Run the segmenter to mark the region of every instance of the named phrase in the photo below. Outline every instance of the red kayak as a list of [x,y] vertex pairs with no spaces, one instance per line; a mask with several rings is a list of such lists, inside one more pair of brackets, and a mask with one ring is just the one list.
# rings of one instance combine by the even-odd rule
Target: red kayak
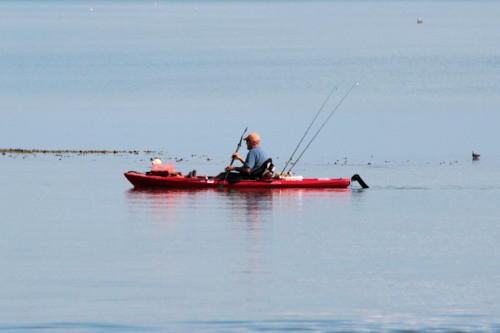
[[296,188],[311,188],[315,189],[328,188],[348,188],[352,180],[348,178],[333,179],[323,178],[304,178],[295,176],[291,177],[277,178],[272,178],[265,180],[243,180],[235,182],[225,180],[219,177],[180,175],[176,174],[172,175],[156,175],[149,173],[141,173],[130,171],[124,174],[127,179],[137,188],[160,188],[183,189],[199,189],[223,187],[237,189],[248,188],[263,189],[267,188],[271,189]]
[[351,179],[347,178],[332,179],[326,178],[305,178],[287,174],[284,176],[272,176],[271,172],[265,171],[263,176],[254,179],[242,178],[241,175],[233,173],[222,173],[217,176],[196,175],[195,169],[187,175],[183,175],[179,172],[175,171],[174,164],[161,164],[160,160],[156,158],[150,172],[142,173],[131,171],[124,173],[125,177],[137,188],[157,188],[180,189],[197,189],[218,188],[241,189],[328,189],[335,188],[340,189],[349,187],[351,180],[356,181],[364,188],[369,188],[358,175],[354,175]]

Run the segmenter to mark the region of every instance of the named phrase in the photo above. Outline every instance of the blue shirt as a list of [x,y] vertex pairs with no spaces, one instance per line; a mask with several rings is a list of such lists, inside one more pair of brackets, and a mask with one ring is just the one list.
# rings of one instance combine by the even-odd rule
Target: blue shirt
[[259,146],[250,150],[247,155],[244,165],[246,167],[251,168],[251,172],[258,168],[264,163],[268,160],[268,156]]

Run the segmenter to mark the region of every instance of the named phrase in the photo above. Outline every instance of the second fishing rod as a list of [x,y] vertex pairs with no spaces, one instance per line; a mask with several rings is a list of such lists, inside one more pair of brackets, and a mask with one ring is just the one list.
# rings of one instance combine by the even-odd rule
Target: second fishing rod
[[[293,169],[299,161],[302,156],[312,143],[326,124],[330,119],[346,98],[351,92],[354,88],[359,86],[359,82],[355,82],[334,108],[326,119],[309,142],[295,161],[291,165],[289,169],[286,174],[290,174]],[[326,103],[332,94],[336,89],[336,87],[330,94],[323,105],[318,112],[309,126],[304,135],[295,149],[286,165],[282,173],[283,173],[299,147],[315,121]]]

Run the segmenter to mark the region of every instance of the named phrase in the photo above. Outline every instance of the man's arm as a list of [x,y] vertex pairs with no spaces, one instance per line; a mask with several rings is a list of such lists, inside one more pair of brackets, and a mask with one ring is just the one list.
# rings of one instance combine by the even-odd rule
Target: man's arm
[[241,173],[248,174],[251,172],[251,168],[243,166],[241,167],[230,166],[226,167],[225,171],[237,171]]

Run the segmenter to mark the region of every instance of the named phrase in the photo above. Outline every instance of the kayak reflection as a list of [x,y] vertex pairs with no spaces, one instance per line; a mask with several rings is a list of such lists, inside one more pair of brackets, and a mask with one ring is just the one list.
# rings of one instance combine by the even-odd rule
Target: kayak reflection
[[[268,261],[275,246],[286,243],[286,238],[300,230],[318,230],[325,220],[334,216],[337,221],[348,213],[351,199],[351,189],[323,189],[319,190],[293,189],[257,190],[253,189],[227,190],[208,189],[200,190],[130,189],[125,192],[128,216],[137,231],[145,234],[143,241],[158,243],[160,260],[165,261],[166,270],[179,270],[167,262],[179,263],[208,262],[212,265],[231,265],[231,273],[248,275],[248,282],[251,286],[265,274],[273,273],[273,264]],[[261,289],[249,291],[248,298],[260,297]],[[222,266],[220,270],[228,269]]]
[[272,221],[273,215],[282,210],[293,211],[300,211],[304,203],[317,201],[322,198],[334,199],[336,205],[342,205],[350,200],[351,189],[221,189],[153,189],[133,188],[126,192],[129,213],[134,217],[155,221],[163,221],[170,225],[187,219],[192,220],[225,220],[237,222],[246,222],[251,230],[258,228],[263,219]]

